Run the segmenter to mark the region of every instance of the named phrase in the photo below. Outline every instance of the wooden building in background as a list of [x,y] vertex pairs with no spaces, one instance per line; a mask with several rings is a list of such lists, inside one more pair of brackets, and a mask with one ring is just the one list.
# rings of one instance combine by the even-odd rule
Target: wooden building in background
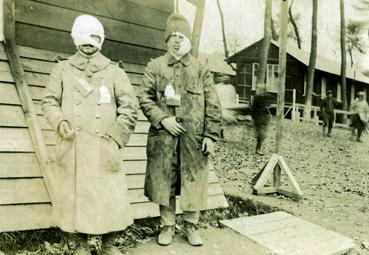
[[[75,17],[81,14],[90,14],[96,16],[104,25],[106,37],[102,53],[115,61],[123,61],[125,70],[135,88],[139,89],[145,67],[149,60],[163,54],[166,49],[164,35],[167,18],[173,10],[173,2],[168,0],[106,0],[102,1],[90,0],[4,0],[4,30],[6,43],[1,42],[0,49],[0,232],[42,228],[48,228],[52,204],[50,175],[57,174],[54,170],[56,135],[44,118],[40,104],[43,90],[48,82],[49,75],[57,57],[66,58],[76,51],[70,33]],[[143,190],[146,164],[146,143],[149,123],[141,111],[135,131],[124,150],[124,164],[127,176],[130,196],[135,218],[153,217],[159,215],[158,206],[149,202],[143,194]],[[214,171],[209,172],[209,208],[226,207],[227,203]]]
[[[226,62],[237,64],[237,73],[235,82],[236,88],[240,98],[249,101],[251,97],[255,92],[256,80],[262,39],[261,39],[233,55],[228,58]],[[285,96],[286,104],[292,104],[292,90],[296,89],[296,103],[304,104],[310,53],[292,46],[287,46],[287,53],[286,80],[286,94]],[[334,97],[341,101],[340,68],[340,62],[328,59],[319,55],[317,59],[314,79],[313,98],[312,104],[316,106],[320,105],[320,99],[326,97],[326,90],[332,90]],[[270,47],[267,63],[266,77],[267,89],[271,94],[276,94],[278,81],[278,70],[279,66],[278,62],[279,50],[278,42],[272,41]],[[369,78],[365,76],[358,70],[347,67],[347,92],[348,104],[353,101],[358,91],[364,91],[368,94]]]

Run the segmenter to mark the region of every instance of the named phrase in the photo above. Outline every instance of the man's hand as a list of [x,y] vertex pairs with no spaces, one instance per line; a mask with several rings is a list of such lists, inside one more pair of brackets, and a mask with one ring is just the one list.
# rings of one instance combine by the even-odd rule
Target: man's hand
[[174,136],[178,136],[185,133],[185,130],[182,125],[181,125],[177,122],[175,117],[173,115],[172,117],[168,117],[163,119],[161,122],[162,126],[171,134]]
[[206,136],[203,140],[202,145],[202,151],[205,155],[212,154],[214,151],[215,144],[213,140],[211,138],[207,137]]
[[74,136],[74,130],[71,126],[69,122],[65,120],[64,120],[60,122],[58,130],[60,135],[63,139],[72,139]]

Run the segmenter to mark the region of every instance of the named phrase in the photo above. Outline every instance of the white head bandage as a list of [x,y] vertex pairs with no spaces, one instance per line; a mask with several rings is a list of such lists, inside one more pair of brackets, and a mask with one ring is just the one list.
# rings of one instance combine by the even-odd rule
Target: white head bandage
[[[101,50],[101,48],[105,38],[104,33],[104,29],[102,25],[99,20],[92,16],[88,15],[81,15],[76,18],[73,25],[71,35],[73,39],[73,41],[77,48],[82,45],[87,44],[93,45],[94,46],[100,50]],[[100,37],[100,41],[99,43],[91,37],[93,35],[98,36]]]
[[178,60],[182,58],[185,55],[191,51],[192,45],[190,39],[188,38],[183,34],[179,32],[176,32],[171,34],[171,35],[175,35],[182,36],[183,38],[183,42],[182,40],[181,45],[178,51],[179,52],[170,52],[173,56],[174,57]]

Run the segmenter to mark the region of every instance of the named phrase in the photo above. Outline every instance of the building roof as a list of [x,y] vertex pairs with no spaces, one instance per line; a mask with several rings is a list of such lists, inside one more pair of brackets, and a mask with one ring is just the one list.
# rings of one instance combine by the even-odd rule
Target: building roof
[[[316,64],[315,69],[340,76],[341,65],[340,61],[332,60],[318,55],[316,60]],[[294,58],[308,67],[309,63],[310,53],[291,45],[287,45],[287,53]],[[346,78],[351,79],[365,83],[369,84],[369,78],[363,74],[363,70],[352,68],[347,64],[346,71]],[[243,49],[231,56],[226,60],[229,62],[235,62],[234,60],[239,56],[244,54],[246,52],[253,46],[258,43],[260,43],[262,39],[260,39]],[[271,44],[279,48],[278,42],[271,40]]]
[[236,74],[231,65],[229,64],[224,60],[224,56],[221,54],[200,54],[198,58],[202,63],[206,64],[210,71],[217,73],[227,74],[228,75],[235,76]]

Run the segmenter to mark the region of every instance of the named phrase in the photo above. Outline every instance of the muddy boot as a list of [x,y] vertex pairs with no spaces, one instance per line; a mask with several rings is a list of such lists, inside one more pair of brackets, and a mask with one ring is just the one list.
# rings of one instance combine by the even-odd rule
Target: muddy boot
[[173,242],[172,241],[175,231],[175,227],[173,226],[164,226],[160,233],[158,237],[158,244],[165,246],[169,245]]
[[262,155],[261,156],[265,154],[262,152],[261,151],[262,140],[259,136],[257,139],[256,149],[255,153],[258,155]]
[[110,234],[108,234],[103,236],[102,253],[104,255],[123,255],[123,253],[115,246],[114,245],[114,235]]
[[185,222],[184,225],[183,232],[189,244],[193,246],[202,246],[203,244],[202,238],[200,236],[196,230],[194,224],[187,222]]

